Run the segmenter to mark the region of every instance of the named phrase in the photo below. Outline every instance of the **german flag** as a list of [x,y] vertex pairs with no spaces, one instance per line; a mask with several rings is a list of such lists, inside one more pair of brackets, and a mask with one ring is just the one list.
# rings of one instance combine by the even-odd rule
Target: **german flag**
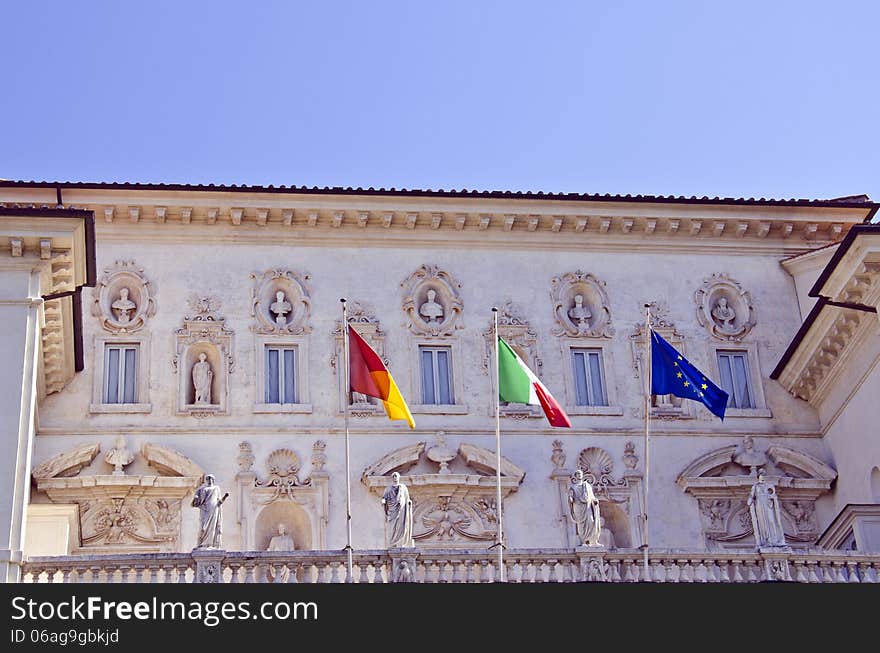
[[387,415],[390,420],[405,420],[413,430],[415,426],[414,419],[393,378],[378,355],[352,327],[348,324],[349,350],[349,375],[351,391],[358,392],[382,400]]

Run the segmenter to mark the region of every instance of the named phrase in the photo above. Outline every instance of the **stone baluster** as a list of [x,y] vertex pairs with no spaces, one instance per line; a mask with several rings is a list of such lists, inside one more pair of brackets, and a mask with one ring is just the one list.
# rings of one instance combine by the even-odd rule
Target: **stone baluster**
[[329,563],[321,561],[316,561],[316,566],[318,570],[318,574],[317,583],[321,584],[325,584],[329,582],[328,575],[328,571]]
[[229,567],[231,571],[230,580],[230,584],[239,584],[241,581],[239,576],[242,565],[240,562],[234,561],[229,561]]
[[623,560],[624,570],[623,582],[636,582],[636,571],[634,570],[634,566],[633,561],[629,559]]
[[807,582],[812,583],[820,583],[821,581],[819,576],[817,572],[817,561],[807,561],[806,563],[808,571],[808,578]]
[[807,566],[805,561],[801,560],[796,560],[791,563],[794,567],[795,572],[794,575],[794,580],[798,582],[805,583],[809,582],[807,574]]
[[622,581],[621,572],[621,568],[622,562],[616,559],[612,559],[607,561],[609,566],[608,577],[608,581],[611,582],[618,583]]
[[90,580],[91,583],[100,583],[100,574],[102,567],[100,563],[95,562],[94,564],[89,565],[89,569],[91,573]]
[[836,581],[836,578],[833,572],[832,562],[828,561],[820,564],[820,569],[822,573],[822,582],[827,583],[832,583]]
[[475,567],[475,564],[473,560],[466,560],[465,562],[466,578],[465,583],[473,583],[477,582],[474,571]]
[[256,569],[256,562],[252,560],[246,560],[242,563],[245,570],[245,575],[244,584],[252,584],[256,583],[256,577],[255,573]]
[[762,573],[757,560],[749,560],[745,562],[744,569],[746,573],[745,578],[745,582],[759,582],[761,579]]
[[560,574],[560,566],[559,561],[554,559],[549,559],[548,564],[550,569],[550,573],[549,582],[554,583],[561,583],[562,581]]
[[70,565],[64,565],[61,569],[62,574],[61,575],[61,583],[67,584],[71,582],[71,575],[74,568]]
[[517,560],[511,557],[504,557],[505,575],[505,580],[509,583],[514,582],[517,575],[515,571],[515,567],[517,566]]
[[147,582],[151,584],[158,584],[158,573],[161,565],[153,564],[149,564],[148,569],[149,567],[149,578]]
[[848,561],[845,563],[847,567],[848,582],[853,583],[859,583],[860,580],[857,568],[857,563],[854,561]]
[[454,560],[451,562],[452,566],[452,576],[451,583],[462,583],[463,581],[462,575],[461,573],[463,564],[461,560]]
[[877,576],[870,562],[862,561],[858,563],[860,578],[862,583],[877,583]]
[[846,583],[847,580],[844,574],[844,570],[845,564],[841,561],[832,561],[833,568],[836,572],[834,576],[834,582],[841,583]]
[[673,559],[669,558],[664,560],[664,566],[666,574],[666,582],[676,583],[679,582],[680,569],[678,569],[676,561]]

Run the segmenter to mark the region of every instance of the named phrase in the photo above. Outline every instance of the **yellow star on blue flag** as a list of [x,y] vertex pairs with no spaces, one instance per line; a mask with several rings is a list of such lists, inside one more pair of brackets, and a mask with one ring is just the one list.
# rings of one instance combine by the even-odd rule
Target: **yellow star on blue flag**
[[686,360],[675,348],[658,334],[652,331],[651,336],[651,393],[657,395],[671,394],[675,396],[701,402],[714,414],[723,420],[728,400],[728,393],[714,384],[701,372]]

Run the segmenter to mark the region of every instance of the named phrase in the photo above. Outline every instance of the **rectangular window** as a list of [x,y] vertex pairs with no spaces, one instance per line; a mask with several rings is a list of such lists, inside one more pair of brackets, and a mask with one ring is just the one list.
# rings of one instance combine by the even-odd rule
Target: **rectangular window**
[[728,408],[756,408],[753,391],[751,386],[747,351],[718,351],[717,355],[722,387],[729,395]]
[[447,347],[420,347],[422,399],[422,404],[442,404],[449,405],[454,404],[454,398],[452,388],[451,349]]
[[296,347],[266,346],[266,369],[265,402],[271,404],[297,404],[296,367]]
[[601,349],[571,349],[574,380],[576,404],[580,406],[608,406],[605,389]]
[[106,345],[104,359],[104,375],[103,402],[107,404],[116,404],[120,403],[131,404],[137,403],[137,356],[138,349],[136,345]]

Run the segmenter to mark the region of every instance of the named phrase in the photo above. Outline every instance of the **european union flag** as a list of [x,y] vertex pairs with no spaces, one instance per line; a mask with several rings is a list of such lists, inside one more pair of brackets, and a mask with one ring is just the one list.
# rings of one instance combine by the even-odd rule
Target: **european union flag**
[[689,362],[669,343],[658,334],[652,331],[651,336],[651,393],[657,395],[671,394],[675,396],[701,402],[712,412],[723,420],[728,400],[728,393],[717,386]]

